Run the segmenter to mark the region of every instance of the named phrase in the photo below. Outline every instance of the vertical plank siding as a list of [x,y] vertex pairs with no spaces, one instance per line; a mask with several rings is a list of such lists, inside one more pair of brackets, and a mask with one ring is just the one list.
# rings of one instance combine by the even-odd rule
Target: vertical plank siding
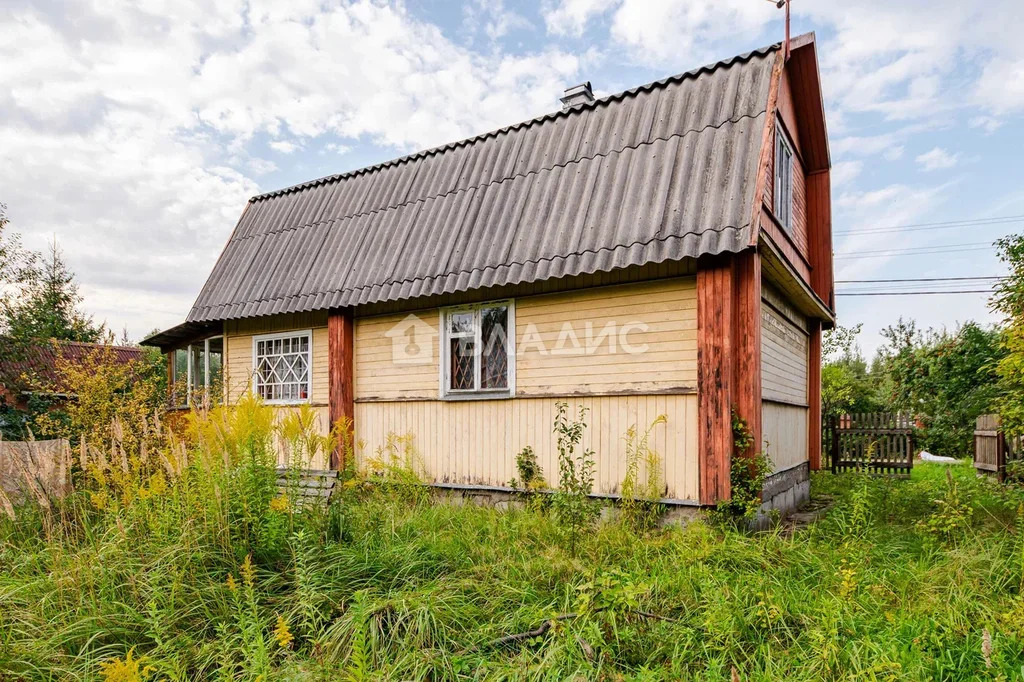
[[808,367],[808,401],[809,411],[807,423],[807,441],[809,465],[811,470],[819,470],[821,466],[822,436],[821,370],[821,320],[812,320],[810,324]]
[[[354,349],[354,324],[351,310],[331,310],[328,317],[329,393],[329,425],[336,424],[343,420],[351,422],[354,418],[354,383],[353,379]],[[345,465],[343,447],[343,443],[340,439],[330,459],[331,469],[340,469]]]
[[807,461],[809,442],[809,430],[808,426],[809,410],[804,407],[764,401],[763,406],[763,425],[762,450],[773,463],[773,472],[780,472]]
[[[381,456],[389,434],[400,436],[411,434],[417,468],[429,482],[462,485],[504,486],[516,476],[515,455],[527,445],[535,450],[549,485],[557,485],[558,473],[556,440],[552,428],[557,398],[517,398],[513,399],[451,402],[440,401],[356,402],[357,461],[362,465],[370,458]],[[639,395],[566,398],[572,412],[580,404],[588,409],[583,447],[594,448],[596,461],[595,493],[618,494],[625,471],[625,431],[632,426],[645,430],[659,415],[666,415],[668,421],[652,429],[649,445],[660,454],[665,498],[697,501],[698,493],[696,419],[697,399],[695,395]]]

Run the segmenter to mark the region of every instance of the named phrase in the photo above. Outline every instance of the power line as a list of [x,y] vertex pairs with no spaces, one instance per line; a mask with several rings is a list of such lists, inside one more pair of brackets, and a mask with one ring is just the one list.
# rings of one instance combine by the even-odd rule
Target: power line
[[969,294],[978,294],[980,293],[991,294],[992,290],[957,290],[935,291],[856,291],[848,292],[836,291],[835,296],[898,296],[921,295]]
[[932,250],[916,249],[881,251],[871,251],[859,253],[849,252],[835,255],[835,260],[846,259],[862,259],[888,257],[929,255],[949,253],[957,253],[967,251],[992,250],[993,246],[944,245],[943,246],[929,247]]
[[841,280],[836,280],[835,284],[846,283],[885,283],[908,282],[944,282],[963,281],[986,280],[1001,280],[1006,278],[1003,276],[978,276],[976,277],[953,277],[931,278],[908,278],[886,279]]
[[883,226],[856,230],[852,229],[834,231],[834,235],[869,234],[875,234],[897,232],[910,232],[923,230],[950,229],[961,227],[981,227],[989,225],[1000,225],[1024,222],[1024,215],[1013,215],[1009,216],[996,216],[996,217],[927,223]]

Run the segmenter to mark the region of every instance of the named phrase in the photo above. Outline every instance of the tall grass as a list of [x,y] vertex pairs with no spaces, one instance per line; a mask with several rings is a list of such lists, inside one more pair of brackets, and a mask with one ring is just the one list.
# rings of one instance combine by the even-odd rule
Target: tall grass
[[148,451],[110,455],[110,443],[87,452],[74,493],[49,509],[21,506],[15,521],[0,521],[0,679],[442,680],[509,679],[699,680],[992,679],[1018,679],[1024,659],[1024,543],[1021,493],[976,480],[966,465],[947,480],[943,470],[924,465],[906,482],[849,475],[815,477],[814,492],[835,497],[835,507],[807,530],[752,535],[701,522],[642,531],[625,521],[595,525],[570,553],[558,521],[537,506],[507,510],[441,504],[426,495],[399,494],[411,474],[402,456],[391,480],[353,476],[328,507],[279,503],[272,444],[278,431],[266,408],[254,402],[195,415],[180,437],[148,424]]

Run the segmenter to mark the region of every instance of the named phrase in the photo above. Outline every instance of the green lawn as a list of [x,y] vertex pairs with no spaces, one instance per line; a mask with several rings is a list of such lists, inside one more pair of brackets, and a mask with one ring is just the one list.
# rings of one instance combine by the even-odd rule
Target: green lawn
[[[572,556],[552,514],[536,507],[510,511],[438,504],[402,486],[351,485],[327,512],[295,514],[267,504],[267,473],[252,467],[233,470],[217,487],[207,487],[197,474],[164,484],[150,477],[129,497],[101,499],[82,491],[48,515],[23,509],[17,522],[0,522],[0,679],[370,679],[731,680],[843,680],[1020,679],[1024,662],[1024,600],[1020,596],[1024,561],[1022,493],[976,479],[969,465],[955,466],[952,486],[942,465],[922,465],[908,481],[822,473],[813,477],[813,494],[834,496],[835,505],[819,522],[790,536],[780,531],[748,535],[703,522],[640,533],[613,522],[596,525]],[[520,642],[494,646],[494,639],[539,628],[558,614],[575,614]]]

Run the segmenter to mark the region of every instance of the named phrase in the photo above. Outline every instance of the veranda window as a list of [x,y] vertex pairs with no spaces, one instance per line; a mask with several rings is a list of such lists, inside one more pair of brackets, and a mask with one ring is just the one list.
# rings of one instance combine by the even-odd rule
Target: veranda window
[[171,402],[174,407],[183,407],[192,405],[194,401],[219,397],[222,389],[223,355],[224,341],[220,335],[194,343],[173,352],[172,371],[172,389]]
[[257,394],[266,401],[272,403],[294,403],[307,401],[311,393],[311,331],[256,336],[253,341],[254,347],[253,355],[255,364],[254,389]]
[[443,314],[444,337],[442,347],[443,362],[442,395],[449,398],[506,397],[512,395],[514,388],[514,335],[509,331],[514,329],[514,310],[511,300],[446,309]]

